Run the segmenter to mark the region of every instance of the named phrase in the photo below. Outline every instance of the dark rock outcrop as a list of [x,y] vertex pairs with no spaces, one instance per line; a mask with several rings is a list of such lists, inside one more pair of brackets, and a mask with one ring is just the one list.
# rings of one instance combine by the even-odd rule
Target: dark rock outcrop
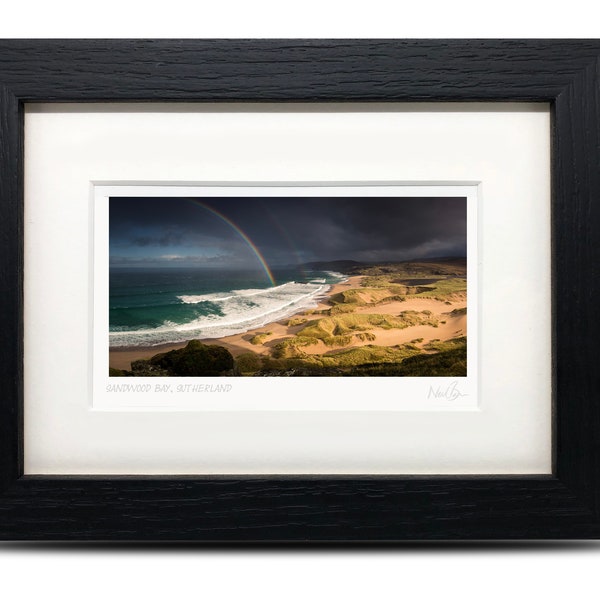
[[156,355],[148,361],[152,367],[163,370],[170,376],[210,376],[229,375],[234,368],[234,358],[226,348],[216,345],[206,345],[198,340],[192,340],[183,348]]

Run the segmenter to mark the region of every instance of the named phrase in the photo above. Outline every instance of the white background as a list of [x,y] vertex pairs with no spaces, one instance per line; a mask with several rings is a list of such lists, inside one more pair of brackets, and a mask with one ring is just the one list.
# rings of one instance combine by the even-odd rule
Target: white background
[[[5,597],[82,599],[135,598],[154,599],[200,597],[215,599],[244,598],[301,599],[342,598],[351,600],[369,598],[480,599],[533,598],[548,599],[593,597],[598,591],[597,571],[600,561],[598,543],[563,546],[535,545],[436,547],[411,546],[398,549],[340,551],[208,551],[195,548],[162,549],[38,548],[0,544],[0,583]],[[2,2],[0,37],[225,36],[230,37],[583,37],[598,37],[598,21],[589,0],[545,1],[507,0],[483,3],[479,0],[430,0],[426,2],[314,0],[288,4],[276,0],[228,1],[206,3],[105,0],[100,4],[70,0]]]

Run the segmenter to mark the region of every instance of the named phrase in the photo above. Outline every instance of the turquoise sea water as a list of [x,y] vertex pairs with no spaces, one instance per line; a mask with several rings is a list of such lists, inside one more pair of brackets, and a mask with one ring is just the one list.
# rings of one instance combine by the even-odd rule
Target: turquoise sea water
[[214,338],[243,332],[289,316],[315,305],[332,284],[346,279],[343,274],[327,271],[302,271],[294,269],[273,269],[275,287],[262,272],[232,271],[193,268],[135,269],[115,268],[110,270],[109,326],[111,347],[122,346],[146,346],[192,339]]

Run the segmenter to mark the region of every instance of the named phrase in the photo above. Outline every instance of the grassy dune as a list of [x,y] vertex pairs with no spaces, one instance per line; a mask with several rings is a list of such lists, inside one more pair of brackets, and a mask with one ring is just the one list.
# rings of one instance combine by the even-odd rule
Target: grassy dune
[[466,375],[466,338],[463,337],[443,350],[431,353],[424,352],[415,345],[409,344],[393,347],[370,345],[342,350],[330,354],[310,355],[299,353],[294,356],[282,356],[276,355],[265,357],[242,355],[238,358],[238,365],[242,374],[324,376],[450,376],[457,377]]
[[[371,343],[352,348],[353,342],[376,342],[378,332],[426,325],[435,328],[446,322],[430,311],[401,310],[394,314],[376,312],[381,305],[403,302],[411,298],[427,298],[450,304],[454,301],[466,299],[466,266],[462,260],[443,263],[404,263],[353,268],[352,275],[363,275],[359,286],[339,291],[328,299],[329,308],[311,311],[289,320],[288,326],[301,326],[294,334],[273,345],[268,356],[251,357],[246,353],[238,359],[242,373],[248,375],[273,375],[430,376],[466,376],[466,336],[460,334],[448,340],[433,340],[420,346],[424,338],[415,338],[411,342],[388,347]],[[450,317],[466,316],[466,306],[445,313]],[[321,344],[329,349],[315,354],[314,347]]]
[[254,345],[262,345],[268,338],[271,334],[271,332],[264,332],[266,333],[258,334],[256,335],[251,338],[250,343]]
[[[316,309],[307,310],[265,331],[258,330],[235,342],[224,338],[221,343],[233,352],[234,367],[223,370],[221,374],[251,376],[465,376],[467,367],[466,308],[466,263],[463,258],[436,262],[412,262],[351,267],[351,282],[335,286],[333,294]],[[157,369],[167,370],[172,366],[160,355],[135,364],[150,374],[158,374]],[[194,349],[205,354],[217,352],[215,346]],[[188,357],[173,355],[181,362]],[[408,334],[400,335],[401,330],[410,330]]]

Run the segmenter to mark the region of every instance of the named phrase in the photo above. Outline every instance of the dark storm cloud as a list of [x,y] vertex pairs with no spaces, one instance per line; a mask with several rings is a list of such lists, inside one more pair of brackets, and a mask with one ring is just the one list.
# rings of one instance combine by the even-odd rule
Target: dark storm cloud
[[[301,206],[294,216],[294,224],[305,233],[303,242],[318,254],[338,254],[360,260],[372,260],[399,259],[437,255],[441,252],[448,254],[465,254],[466,222],[466,201],[454,198],[409,199],[387,198],[362,198],[358,199],[339,199],[336,210],[328,211],[324,206],[325,201],[312,203],[311,210],[304,210]],[[320,213],[320,219],[312,216]]]
[[169,228],[165,231],[160,231],[160,228],[155,236],[147,234],[135,237],[131,240],[131,244],[138,246],[151,246],[155,245],[162,246],[168,246],[181,244],[185,237],[185,232],[179,229],[180,228]]
[[[269,263],[275,265],[306,261],[348,259],[368,262],[403,260],[418,258],[466,255],[466,200],[462,198],[334,198],[285,198],[208,198],[201,201],[234,224],[251,240]],[[221,217],[188,199],[174,198],[113,198],[110,202],[110,225],[111,257],[114,261],[130,259],[141,260],[217,263],[252,263],[256,258],[241,234]]]

